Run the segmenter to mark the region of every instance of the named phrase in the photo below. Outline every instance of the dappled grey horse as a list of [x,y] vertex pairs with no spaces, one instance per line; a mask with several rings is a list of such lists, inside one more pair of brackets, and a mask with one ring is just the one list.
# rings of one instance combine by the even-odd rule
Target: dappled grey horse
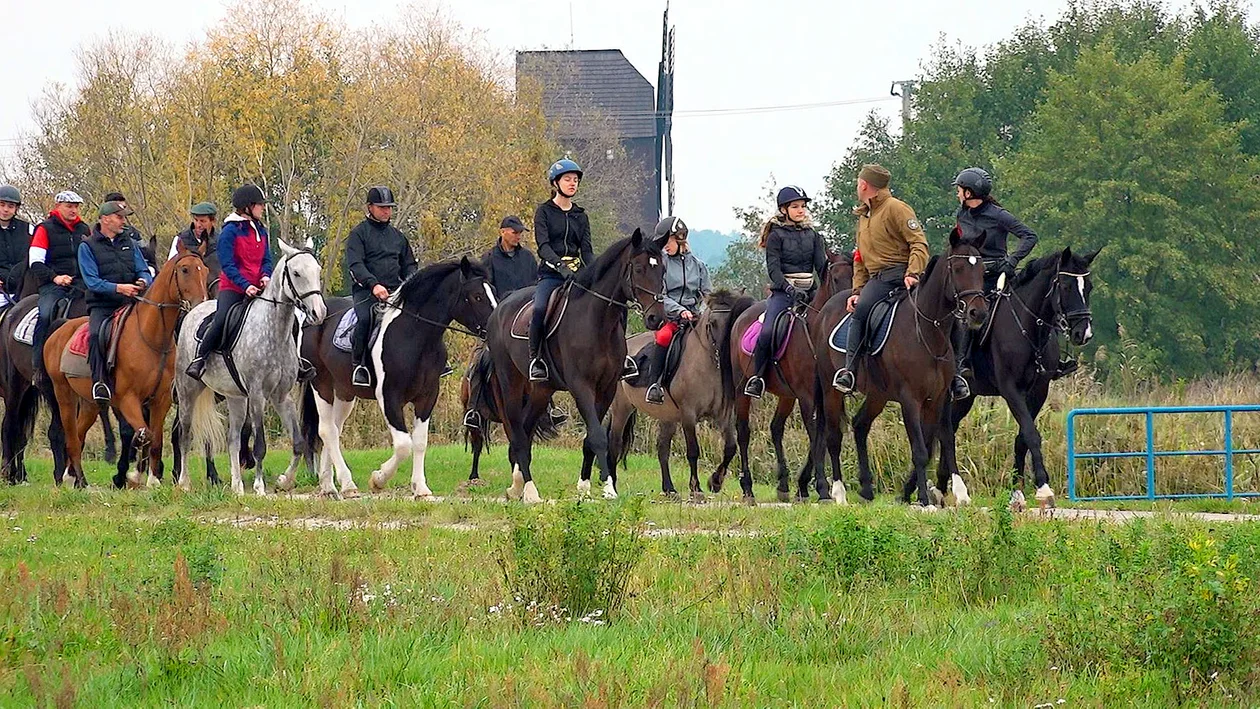
[[[264,406],[269,401],[282,418],[295,448],[287,470],[277,480],[277,489],[292,489],[301,454],[296,406],[292,394],[298,372],[298,343],[295,330],[299,310],[308,322],[318,322],[326,316],[326,306],[322,296],[321,268],[308,240],[304,249],[295,249],[281,241],[282,256],[267,287],[250,305],[231,353],[240,380],[239,385],[220,353],[210,355],[201,382],[183,373],[197,350],[196,334],[202,321],[214,315],[215,303],[207,302],[190,311],[179,335],[176,386],[178,405],[191,408],[191,416],[181,412],[179,436],[186,444],[190,430],[194,439],[210,442],[215,450],[224,448],[222,422],[215,408],[215,393],[228,401],[229,421],[226,444],[229,451],[239,450],[243,422],[248,421],[254,425],[254,490],[261,495],[266,494],[263,461],[265,455]],[[239,456],[231,455],[231,483],[234,493],[244,494]],[[191,478],[187,464],[188,445],[184,444],[179,485],[188,490]]]

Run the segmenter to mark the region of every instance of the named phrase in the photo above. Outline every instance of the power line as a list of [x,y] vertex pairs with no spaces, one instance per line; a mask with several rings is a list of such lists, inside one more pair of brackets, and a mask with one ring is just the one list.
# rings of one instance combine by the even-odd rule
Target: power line
[[[671,115],[675,118],[682,117],[718,117],[819,109],[833,107],[884,102],[894,100],[892,96],[874,97],[799,104],[702,109],[674,110]],[[601,117],[624,119],[642,118],[653,119],[667,116],[666,111],[627,111],[599,112]],[[550,116],[553,119],[581,119],[586,117],[582,112],[558,112]]]

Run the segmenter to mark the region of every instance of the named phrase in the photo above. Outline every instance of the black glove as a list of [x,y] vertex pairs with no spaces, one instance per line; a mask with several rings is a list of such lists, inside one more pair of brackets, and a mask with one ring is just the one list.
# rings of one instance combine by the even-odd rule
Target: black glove
[[1015,276],[1017,268],[1017,260],[1013,257],[1008,255],[1003,260],[1000,269],[1002,273],[1006,274],[1008,280]]
[[792,295],[795,302],[801,304],[808,303],[810,299],[810,295],[809,291],[801,289],[795,289],[794,287]]

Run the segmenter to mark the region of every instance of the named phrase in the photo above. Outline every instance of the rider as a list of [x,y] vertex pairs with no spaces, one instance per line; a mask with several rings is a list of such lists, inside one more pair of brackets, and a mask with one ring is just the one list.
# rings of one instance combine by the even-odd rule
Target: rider
[[392,191],[387,186],[373,186],[366,191],[366,218],[352,229],[347,240],[344,261],[352,287],[353,302],[357,320],[352,343],[354,368],[352,378],[353,386],[372,386],[372,371],[365,364],[372,323],[372,310],[376,304],[388,301],[392,294],[418,267],[410,244],[405,235],[391,223],[393,210],[396,204]]
[[180,250],[195,252],[202,250],[204,264],[208,271],[208,284],[211,293],[217,292],[217,284],[221,271],[217,251],[218,234],[215,228],[217,208],[212,202],[202,202],[191,207],[190,212],[192,220],[189,226],[178,234],[172,242],[168,260],[176,258]]
[[205,358],[220,342],[225,321],[232,306],[261,294],[269,284],[273,268],[268,231],[262,222],[266,204],[264,195],[259,187],[247,182],[232,193],[233,213],[226,218],[218,239],[217,252],[221,268],[217,306],[212,322],[199,345],[198,352],[185,371],[188,376],[200,380],[205,368]]
[[35,228],[28,252],[29,270],[39,282],[38,317],[33,337],[33,368],[35,381],[40,382],[46,374],[43,363],[43,348],[56,304],[63,299],[73,299],[82,295],[82,287],[77,256],[79,244],[90,234],[90,227],[80,219],[80,210],[84,200],[77,193],[68,190],[56,194],[54,210]]
[[708,267],[692,253],[687,240],[688,228],[679,217],[668,217],[658,223],[655,230],[657,241],[668,238],[663,249],[666,255],[664,284],[665,288],[664,307],[667,323],[656,331],[653,370],[657,379],[648,387],[645,398],[650,404],[663,404],[665,395],[664,380],[667,353],[671,342],[682,323],[691,323],[706,309],[704,300],[712,290]]
[[501,220],[499,231],[500,235],[495,245],[483,255],[482,262],[490,274],[490,282],[498,299],[506,298],[511,292],[531,285],[537,279],[538,265],[535,255],[521,243],[524,232],[530,231],[518,216],[510,215]]
[[[984,233],[985,237],[980,249],[985,266],[984,288],[987,294],[996,290],[999,276],[1005,273],[1008,284],[1020,261],[1030,254],[1038,239],[1035,233],[1000,205],[992,195],[992,179],[986,171],[977,167],[970,167],[961,171],[953,182],[960,205],[956,215],[956,223],[963,239],[973,239]],[[951,387],[954,400],[965,399],[971,394],[965,375],[970,371],[971,330],[956,323],[953,334],[953,343],[958,369]],[[1007,242],[1009,234],[1018,237],[1019,242],[1013,251],[1008,253]]]
[[780,189],[777,196],[777,214],[762,227],[760,244],[766,251],[766,261],[771,284],[771,293],[766,302],[762,327],[756,345],[754,357],[754,373],[745,383],[744,394],[760,399],[765,393],[765,371],[770,361],[774,324],[780,313],[797,303],[808,303],[812,298],[818,283],[816,276],[825,277],[828,265],[825,245],[822,238],[812,227],[807,210],[810,199],[801,187],[789,185]]
[[[144,240],[138,229],[133,225],[128,222],[124,226],[122,233],[132,239],[139,245],[143,244]],[[115,191],[106,194],[102,203],[114,201],[120,203],[124,209],[128,208],[126,197],[120,192]],[[157,265],[154,261],[149,261],[149,257],[142,249],[141,253],[146,262],[146,267],[149,271],[151,275],[156,275]],[[154,253],[152,258],[156,260],[156,253]],[[99,223],[93,228],[99,228]],[[128,213],[134,213],[134,210]]]
[[10,275],[22,263],[27,259],[31,237],[31,228],[29,223],[16,216],[22,200],[20,192],[15,186],[5,184],[0,186],[0,309],[11,303],[18,294],[19,283],[11,282]]
[[589,220],[583,208],[572,201],[577,192],[583,172],[578,163],[566,158],[553,163],[548,170],[548,179],[554,195],[536,208],[534,219],[534,231],[539,253],[538,282],[534,295],[529,337],[529,379],[534,382],[547,381],[550,374],[547,364],[539,354],[545,334],[546,311],[552,293],[574,277],[580,268],[594,261]]
[[874,304],[884,300],[900,286],[908,290],[919,283],[929,260],[929,254],[926,237],[913,209],[905,203],[891,196],[889,188],[891,176],[888,170],[876,163],[862,166],[857,179],[857,195],[861,205],[853,211],[858,218],[857,248],[862,257],[854,262],[853,289],[846,304],[846,310],[853,315],[847,341],[845,367],[838,372],[835,384],[842,393],[852,393],[856,386],[853,365],[865,336],[866,321]]
[[138,243],[126,231],[126,217],[134,213],[121,202],[108,200],[99,207],[99,223],[90,236],[79,245],[77,257],[80,271],[87,288],[86,300],[89,312],[89,359],[93,380],[92,396],[100,404],[107,405],[112,397],[107,381],[105,356],[101,349],[101,329],[119,308],[124,307],[151,285],[153,279]]

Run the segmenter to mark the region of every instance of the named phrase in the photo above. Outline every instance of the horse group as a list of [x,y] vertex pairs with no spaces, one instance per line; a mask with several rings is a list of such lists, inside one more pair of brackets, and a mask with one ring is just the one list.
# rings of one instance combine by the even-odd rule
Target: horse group
[[[340,445],[341,430],[358,399],[375,399],[387,423],[393,453],[368,479],[372,491],[383,490],[404,460],[411,456],[411,495],[431,498],[424,465],[430,423],[448,356],[443,335],[451,329],[485,339],[489,354],[486,394],[471,404],[485,423],[469,433],[477,455],[493,421],[503,425],[512,475],[507,497],[534,503],[542,499],[532,476],[532,446],[556,430],[550,411],[554,393],[569,391],[586,430],[577,489],[587,495],[596,465],[604,498],[617,497],[617,476],[640,413],[658,419],[662,494],[678,496],[668,469],[672,439],[680,426],[686,440],[690,500],[702,502],[697,426],[708,420],[723,434],[723,459],[707,480],[710,492],[719,492],[736,453],[741,455],[739,482],[745,502],[755,502],[748,452],[752,401],[739,386],[752,371],[744,337],[755,324],[781,332],[766,389],[779,399],[770,428],[777,464],[777,493],[780,500],[846,501],[839,454],[850,403],[831,384],[844,356],[831,345],[852,287],[852,258],[835,254],[812,300],[789,311],[782,323],[759,323],[765,306],[746,295],[720,290],[709,296],[704,314],[680,332],[666,403],[646,404],[640,383],[621,381],[623,361],[650,341],[650,332],[626,338],[629,313],[636,310],[649,330],[663,324],[664,244],[636,232],[612,245],[559,289],[548,310],[544,356],[549,360],[550,380],[529,381],[527,335],[534,288],[524,288],[499,302],[484,267],[466,258],[433,264],[416,272],[385,302],[369,348],[375,386],[354,386],[350,355],[336,344],[340,315],[353,308],[349,299],[323,298],[320,265],[310,250],[281,243],[283,254],[267,289],[247,304],[222,354],[213,354],[200,381],[183,373],[213,306],[207,300],[206,270],[199,253],[182,251],[163,266],[150,289],[118,323],[112,408],[124,425],[115,485],[161,484],[163,421],[173,402],[178,410],[172,433],[177,484],[189,489],[188,454],[197,440],[207,453],[207,477],[218,482],[210,455],[225,447],[231,454],[231,489],[244,494],[244,473],[252,469],[255,493],[266,494],[264,406],[274,407],[292,439],[292,455],[275,488],[291,490],[302,458],[318,474],[320,495],[338,497],[359,494]],[[960,505],[969,499],[954,453],[954,433],[979,396],[1002,396],[1019,423],[1010,505],[1023,507],[1023,469],[1031,453],[1037,501],[1054,504],[1035,423],[1059,359],[1060,332],[1080,347],[1092,337],[1090,264],[1097,252],[1078,256],[1067,249],[1036,260],[996,295],[984,292],[984,266],[976,245],[953,233],[945,252],[932,259],[921,285],[902,295],[881,349],[859,359],[857,385],[864,397],[852,416],[861,498],[874,497],[867,439],[872,422],[890,401],[900,406],[914,464],[901,495],[922,505],[941,504],[951,491]],[[66,475],[85,486],[81,452],[86,431],[103,412],[91,398],[91,380],[62,370],[63,354],[85,319],[72,309],[49,336],[44,359],[49,378],[38,390],[53,413],[49,433],[58,485]],[[31,352],[13,333],[35,301],[28,296],[0,318],[0,380],[5,398],[4,475],[10,483],[25,480],[24,453],[39,400],[31,383]],[[955,369],[950,334],[954,326],[983,331],[975,338],[973,398],[953,403],[947,390]],[[782,437],[793,408],[799,409],[810,448],[793,490]],[[317,375],[294,396],[300,355],[313,363]],[[937,485],[928,486],[926,468],[939,445]],[[216,404],[226,399],[229,417],[225,432]]]

